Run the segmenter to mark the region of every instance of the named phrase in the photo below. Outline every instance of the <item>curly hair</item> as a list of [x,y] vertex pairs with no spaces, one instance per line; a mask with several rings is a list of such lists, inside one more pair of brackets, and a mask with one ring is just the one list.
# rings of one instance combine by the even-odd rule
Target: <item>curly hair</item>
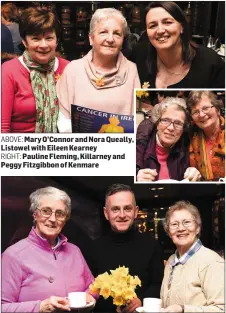
[[217,99],[217,95],[211,91],[205,90],[199,90],[201,91],[196,90],[190,92],[187,100],[187,104],[189,112],[191,112],[192,108],[203,98],[201,97],[207,97],[210,101],[213,106],[218,110],[219,112],[222,106],[222,102]]
[[173,105],[178,107],[177,108],[177,109],[184,112],[186,116],[185,125],[186,128],[189,124],[189,113],[187,109],[186,101],[184,99],[176,97],[166,97],[162,102],[154,106],[154,107],[151,114],[151,119],[154,124],[157,124],[159,121],[162,115],[166,110],[169,107]]
[[196,206],[195,206],[188,201],[181,200],[183,201],[178,201],[173,205],[169,208],[163,221],[163,225],[164,229],[168,234],[169,232],[169,223],[171,215],[176,211],[182,210],[187,210],[193,217],[197,225],[199,226],[200,230],[198,235],[196,236],[199,237],[201,230],[202,226],[202,222],[201,217],[199,211]]

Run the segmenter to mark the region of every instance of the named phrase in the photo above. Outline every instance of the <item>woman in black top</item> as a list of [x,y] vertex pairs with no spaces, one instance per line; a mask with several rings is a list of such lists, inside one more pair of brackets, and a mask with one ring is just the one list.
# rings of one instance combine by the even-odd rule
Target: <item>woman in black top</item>
[[224,62],[219,55],[211,49],[201,46],[196,45],[190,41],[189,30],[185,15],[181,9],[175,2],[151,2],[146,9],[146,20],[147,34],[149,41],[140,43],[134,47],[131,58],[137,65],[141,83],[149,82],[151,88],[225,88],[225,67]]

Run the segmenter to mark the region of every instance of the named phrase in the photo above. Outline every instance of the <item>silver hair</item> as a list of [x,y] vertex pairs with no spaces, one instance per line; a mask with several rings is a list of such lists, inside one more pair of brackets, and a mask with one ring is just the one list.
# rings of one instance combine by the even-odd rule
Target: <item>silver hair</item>
[[168,234],[169,232],[169,223],[171,215],[176,211],[181,210],[183,209],[188,211],[193,217],[196,223],[200,228],[199,234],[196,236],[199,237],[200,235],[200,234],[202,226],[202,222],[200,214],[198,209],[192,204],[188,201],[185,201],[181,200],[183,201],[177,201],[174,205],[169,208],[163,221],[163,225],[164,229]]
[[114,8],[103,8],[101,9],[97,9],[93,15],[91,19],[90,26],[90,32],[88,33],[92,34],[95,30],[96,23],[99,23],[101,20],[106,19],[112,17],[117,17],[122,21],[123,29],[123,35],[126,36],[128,32],[128,27],[127,22],[121,11],[118,10]]
[[188,113],[186,102],[184,99],[176,97],[166,97],[162,102],[154,106],[154,107],[151,113],[151,119],[154,124],[157,124],[162,115],[166,110],[168,107],[172,105],[176,105],[178,108],[178,110],[184,111],[184,112],[186,116],[185,124],[187,123],[189,114]]
[[69,219],[71,214],[71,200],[67,193],[59,189],[54,187],[49,186],[47,187],[38,189],[32,193],[29,197],[31,205],[30,203],[30,205],[29,212],[32,214],[36,211],[40,204],[40,201],[41,197],[46,196],[50,196],[50,197],[54,196],[55,199],[63,201],[65,205],[67,213],[67,219]]

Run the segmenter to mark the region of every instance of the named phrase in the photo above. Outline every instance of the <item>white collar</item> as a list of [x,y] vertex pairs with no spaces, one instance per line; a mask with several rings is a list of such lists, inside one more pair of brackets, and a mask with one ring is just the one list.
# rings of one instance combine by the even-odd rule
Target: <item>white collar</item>
[[[55,57],[54,70],[55,73],[58,68],[59,66],[59,61],[57,57]],[[23,56],[19,56],[18,60],[19,60],[22,65],[30,72],[30,71],[26,65],[25,64],[23,60]]]

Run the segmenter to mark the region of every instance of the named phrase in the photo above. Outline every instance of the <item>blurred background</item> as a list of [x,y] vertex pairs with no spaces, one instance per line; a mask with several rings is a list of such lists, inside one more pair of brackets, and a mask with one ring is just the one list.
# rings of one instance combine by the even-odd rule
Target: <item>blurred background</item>
[[[20,15],[24,8],[31,6],[47,6],[56,13],[62,25],[62,35],[58,46],[60,54],[69,60],[77,59],[84,56],[90,49],[88,38],[90,19],[97,8],[113,7],[121,11],[127,20],[130,32],[124,43],[123,52],[125,56],[129,56],[132,45],[139,41],[143,41],[147,40],[145,21],[145,8],[150,2],[146,1],[68,1],[12,1],[10,2],[15,4],[18,10],[18,15]],[[225,1],[175,1],[185,13],[190,26],[190,31],[193,41],[206,46],[217,51],[224,59],[225,29]],[[10,1],[2,1],[2,6]]]
[[63,233],[68,237],[69,241],[79,246],[85,257],[88,257],[89,247],[92,243],[92,240],[106,233],[109,228],[109,224],[105,219],[103,213],[104,200],[106,190],[112,183],[121,183],[130,185],[134,190],[139,211],[138,217],[136,221],[136,226],[140,232],[150,232],[155,239],[159,241],[163,249],[165,260],[175,251],[175,247],[163,229],[162,222],[168,208],[178,200],[187,200],[199,208],[203,223],[203,227],[201,235],[201,240],[205,246],[214,250],[224,257],[225,241],[225,185],[221,183],[201,184],[134,184],[134,177],[1,177],[1,242],[2,252],[10,245],[27,236],[32,226],[32,218],[29,214],[29,195],[36,189],[48,186],[53,186],[61,189],[67,192],[72,200],[72,216],[63,229]]

